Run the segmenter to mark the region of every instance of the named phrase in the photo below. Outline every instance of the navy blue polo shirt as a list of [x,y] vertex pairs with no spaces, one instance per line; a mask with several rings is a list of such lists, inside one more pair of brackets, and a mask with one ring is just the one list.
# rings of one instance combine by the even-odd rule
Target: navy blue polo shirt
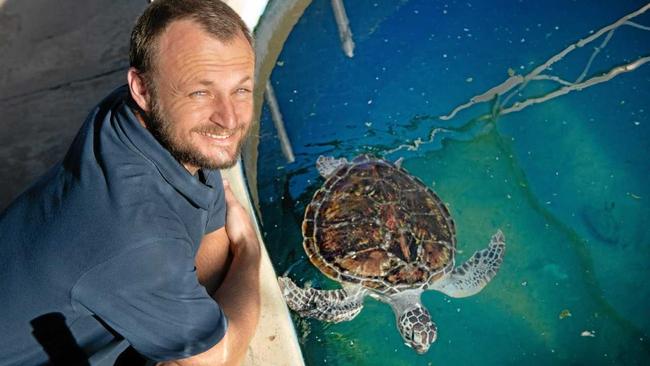
[[[224,226],[225,202],[220,172],[206,170],[194,177],[164,149],[138,121],[130,107],[128,88],[122,86],[100,103],[88,117],[63,160],[14,201],[0,218],[0,365],[25,365],[42,363],[48,359],[45,350],[48,336],[59,347],[65,338],[90,355],[116,337],[123,336],[139,352],[154,360],[178,359],[201,353],[216,344],[225,334],[227,321],[221,309],[197,280],[195,258],[202,236]],[[53,315],[62,322],[46,322]]]

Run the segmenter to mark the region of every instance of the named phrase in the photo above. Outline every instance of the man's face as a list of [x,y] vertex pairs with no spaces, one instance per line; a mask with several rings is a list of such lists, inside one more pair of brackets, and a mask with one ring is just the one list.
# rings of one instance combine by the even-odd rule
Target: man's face
[[160,37],[155,65],[151,78],[154,87],[150,92],[150,107],[148,113],[147,127],[170,152],[193,174],[198,168],[218,169],[230,167],[236,162],[241,145],[249,130],[253,113],[253,99],[254,55],[251,47],[242,34],[226,43],[221,42],[202,29],[197,23],[188,20],[174,21]]

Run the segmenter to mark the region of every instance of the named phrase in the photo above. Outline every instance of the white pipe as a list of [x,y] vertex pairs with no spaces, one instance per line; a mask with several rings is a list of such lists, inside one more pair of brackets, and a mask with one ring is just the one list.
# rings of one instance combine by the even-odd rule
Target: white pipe
[[266,84],[266,100],[271,112],[272,119],[276,128],[281,145],[282,152],[288,162],[291,163],[295,161],[295,157],[292,149],[291,144],[285,129],[283,120],[277,100],[273,89],[270,80]]
[[352,37],[352,33],[349,24],[349,20],[346,14],[345,8],[342,0],[332,0],[331,2],[336,21],[338,27],[340,39],[342,44],[342,48],[344,52],[348,57],[352,58],[354,55],[354,49],[355,45]]

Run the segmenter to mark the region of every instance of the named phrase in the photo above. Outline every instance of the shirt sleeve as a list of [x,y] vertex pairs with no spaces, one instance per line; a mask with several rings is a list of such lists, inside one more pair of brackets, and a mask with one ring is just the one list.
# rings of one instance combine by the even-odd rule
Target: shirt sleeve
[[210,185],[216,190],[216,197],[210,208],[206,225],[206,229],[205,234],[210,233],[225,226],[226,207],[224,191],[222,179],[219,171],[210,171],[209,174]]
[[185,358],[204,352],[219,342],[226,332],[227,319],[218,305],[198,282],[193,257],[183,242],[147,244],[127,251],[93,268],[82,276],[73,289],[72,294],[74,301],[97,316],[128,341],[138,352],[155,361],[161,361]]

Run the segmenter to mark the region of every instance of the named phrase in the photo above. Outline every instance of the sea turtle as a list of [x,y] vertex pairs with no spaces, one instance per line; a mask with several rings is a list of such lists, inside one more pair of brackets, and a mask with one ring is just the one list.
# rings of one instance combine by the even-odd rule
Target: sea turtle
[[279,283],[288,306],[302,316],[333,322],[347,321],[352,319],[362,310],[365,294],[389,304],[395,312],[398,328],[407,345],[420,354],[425,353],[436,339],[437,330],[427,309],[422,306],[420,297],[423,290],[434,289],[452,297],[463,297],[476,294],[495,276],[500,267],[505,250],[505,237],[499,229],[493,236],[487,248],[476,252],[461,266],[454,268],[455,240],[455,225],[446,206],[432,190],[401,167],[401,161],[394,163],[361,154],[352,161],[321,156],[317,161],[318,172],[326,179],[307,207],[302,227],[304,248],[311,262],[328,277],[341,283],[343,289],[325,290],[299,287],[286,277],[279,277]]

